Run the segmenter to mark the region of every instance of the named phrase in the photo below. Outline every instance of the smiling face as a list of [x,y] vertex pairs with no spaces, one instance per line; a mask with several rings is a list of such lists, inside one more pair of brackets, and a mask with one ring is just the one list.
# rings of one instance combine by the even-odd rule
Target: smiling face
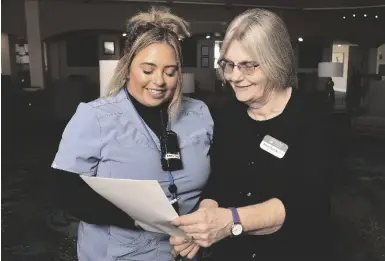
[[[240,72],[238,67],[234,66],[232,73],[224,73],[224,77],[229,83],[232,87],[236,95],[236,98],[240,101],[249,104],[256,102],[262,98],[264,94],[264,90],[267,83],[267,79],[259,66],[255,67],[252,74],[247,74]],[[234,64],[248,64],[246,63],[256,64],[256,61],[248,54],[239,41],[235,40],[230,43],[228,48],[224,56],[225,60]]]
[[162,104],[172,99],[173,95],[178,84],[178,79],[179,75],[178,70],[178,65],[176,55],[174,49],[169,45],[165,43],[154,43],[140,51],[134,58],[130,67],[129,78],[129,84],[128,89],[131,95],[139,102],[148,107],[154,107]]

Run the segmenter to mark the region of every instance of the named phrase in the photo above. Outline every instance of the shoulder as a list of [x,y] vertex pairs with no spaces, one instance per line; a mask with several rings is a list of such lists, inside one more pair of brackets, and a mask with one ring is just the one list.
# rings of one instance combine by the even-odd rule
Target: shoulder
[[91,108],[92,112],[95,114],[98,119],[102,119],[107,117],[110,116],[122,114],[126,109],[127,101],[127,97],[123,94],[125,93],[121,91],[116,94],[111,96],[102,97],[87,103],[86,104],[87,106]]
[[247,105],[244,104],[240,102],[234,98],[232,98],[224,102],[219,106],[212,110],[212,113],[216,126],[231,125],[236,124],[240,124],[247,112],[246,111]]
[[113,96],[102,97],[92,101],[85,103],[80,103],[77,108],[75,113],[68,124],[66,129],[74,131],[86,132],[92,129],[94,132],[96,128],[100,133],[107,126],[112,126],[116,122],[116,118],[124,114],[127,110],[127,98],[119,93]]
[[202,101],[195,99],[187,97],[183,97],[182,99],[181,108],[181,112],[180,110],[181,117],[196,117],[209,122],[211,124],[213,120],[212,119],[211,113],[207,105]]

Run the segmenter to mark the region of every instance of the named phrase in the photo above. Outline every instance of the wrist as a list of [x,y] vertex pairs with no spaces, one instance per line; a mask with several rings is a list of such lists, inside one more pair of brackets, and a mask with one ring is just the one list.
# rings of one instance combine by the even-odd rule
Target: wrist
[[199,206],[199,208],[218,208],[219,206],[219,204],[215,201],[211,199],[205,199],[203,200],[202,200]]
[[232,231],[233,222],[233,218],[232,213],[230,209],[225,209],[225,221],[227,225],[225,227],[225,233],[226,237],[232,236],[231,229]]

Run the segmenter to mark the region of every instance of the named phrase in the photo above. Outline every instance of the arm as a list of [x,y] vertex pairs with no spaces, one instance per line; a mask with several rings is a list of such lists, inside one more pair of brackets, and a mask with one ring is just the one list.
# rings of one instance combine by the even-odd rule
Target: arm
[[79,219],[88,223],[102,225],[114,225],[127,228],[133,228],[134,221],[127,215],[97,193],[86,184],[80,176],[83,175],[93,176],[97,175],[97,170],[99,162],[102,158],[101,153],[101,149],[104,145],[104,141],[101,127],[95,111],[90,105],[82,103],[78,107],[77,111],[68,124],[63,133],[59,148],[52,165],[54,174],[56,181],[56,197],[60,206]]
[[244,207],[237,208],[244,231],[251,235],[264,235],[273,233],[279,230],[282,226],[284,222],[286,214],[284,205],[283,205],[282,201],[276,198],[274,198],[269,200],[262,203]]
[[60,207],[68,212],[75,217],[89,224],[104,225],[113,225],[125,228],[135,228],[134,221],[131,217],[101,196],[86,184],[78,174],[68,172],[60,170],[54,170],[53,173],[55,176],[56,184],[55,197]]

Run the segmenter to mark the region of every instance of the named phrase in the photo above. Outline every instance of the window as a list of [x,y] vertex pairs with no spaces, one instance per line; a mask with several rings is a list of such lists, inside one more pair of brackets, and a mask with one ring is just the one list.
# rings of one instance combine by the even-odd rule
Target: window
[[218,68],[218,64],[217,63],[220,56],[220,50],[222,46],[223,42],[224,41],[215,41],[214,50],[214,67],[215,69]]

